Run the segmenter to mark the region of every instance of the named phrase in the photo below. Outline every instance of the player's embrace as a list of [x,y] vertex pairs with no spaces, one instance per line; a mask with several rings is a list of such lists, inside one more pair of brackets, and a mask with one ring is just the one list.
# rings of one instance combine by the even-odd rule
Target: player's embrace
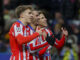
[[[29,44],[30,48],[29,46],[30,50],[30,54],[31,52],[30,56],[30,60],[51,60],[51,58],[50,49],[53,48],[54,45],[58,50],[62,48],[63,47],[65,42],[65,38],[68,34],[68,31],[63,29],[62,27],[62,36],[60,40],[59,40],[56,38],[55,37],[51,31],[47,26],[47,20],[43,12],[44,11],[40,11],[34,10],[33,12],[33,16],[34,15],[36,19],[35,18],[36,21],[34,22],[38,21],[37,22],[38,29],[43,28],[45,29],[42,30],[43,34],[43,35],[38,37],[37,39]],[[40,15],[37,15],[38,14]]]
[[42,31],[40,30],[36,30],[36,32],[34,32],[31,36],[30,34],[30,30],[31,30],[29,26],[28,26],[31,22],[31,21],[33,18],[32,13],[32,9],[33,9],[31,5],[21,5],[23,6],[18,6],[15,11],[17,18],[18,18],[17,22],[13,23],[12,27],[11,27],[9,32],[10,40],[11,51],[12,55],[11,54],[10,60],[29,60],[28,55],[29,57],[29,53],[25,46],[27,46],[27,43],[31,41],[40,35],[42,35]]

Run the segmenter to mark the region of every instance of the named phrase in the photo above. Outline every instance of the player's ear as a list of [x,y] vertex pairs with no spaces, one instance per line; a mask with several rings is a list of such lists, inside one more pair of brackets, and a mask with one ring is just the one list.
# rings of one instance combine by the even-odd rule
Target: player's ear
[[20,17],[23,18],[23,13],[22,14],[21,12]]

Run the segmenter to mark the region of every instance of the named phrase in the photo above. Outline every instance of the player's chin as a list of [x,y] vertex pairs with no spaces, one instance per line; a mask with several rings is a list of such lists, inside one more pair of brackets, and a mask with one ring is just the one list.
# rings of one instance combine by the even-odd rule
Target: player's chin
[[47,27],[47,24],[42,25],[45,27]]
[[32,22],[30,21],[26,22],[29,24]]

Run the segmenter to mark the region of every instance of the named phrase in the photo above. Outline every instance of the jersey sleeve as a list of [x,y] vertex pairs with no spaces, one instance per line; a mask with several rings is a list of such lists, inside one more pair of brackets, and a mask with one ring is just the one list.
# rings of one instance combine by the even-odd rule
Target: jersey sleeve
[[9,34],[9,36],[13,36],[15,39],[14,28],[14,23],[10,29]]
[[52,45],[51,47],[48,43],[48,45],[39,51],[38,50],[38,55],[41,56],[48,50],[51,49]]
[[65,40],[65,36],[64,34],[60,40],[56,39],[55,42],[54,46],[58,49],[60,49],[64,46]]
[[[54,35],[52,35],[52,32],[49,29],[46,29],[47,32],[47,31],[49,36],[52,36],[51,38],[48,39],[48,41],[50,41],[50,39],[52,40],[54,40],[54,43],[53,42],[54,45],[57,49],[61,49],[64,46],[64,43],[65,43],[65,35],[62,36],[60,40],[58,40],[57,38],[56,39]],[[53,41],[51,42],[50,43],[52,43]],[[52,38],[52,39],[51,38]],[[49,42],[48,43],[49,43]]]
[[32,43],[29,45],[30,49],[30,53],[34,53],[37,52],[47,45],[48,45],[48,42],[44,42],[43,44],[35,45],[35,43]]

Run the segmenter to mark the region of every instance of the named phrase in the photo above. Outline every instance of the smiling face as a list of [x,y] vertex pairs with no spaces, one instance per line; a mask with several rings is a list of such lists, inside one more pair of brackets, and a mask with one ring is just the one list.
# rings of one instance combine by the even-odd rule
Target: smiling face
[[40,25],[44,27],[48,26],[47,25],[47,20],[43,13],[41,13],[38,17],[38,25]]

